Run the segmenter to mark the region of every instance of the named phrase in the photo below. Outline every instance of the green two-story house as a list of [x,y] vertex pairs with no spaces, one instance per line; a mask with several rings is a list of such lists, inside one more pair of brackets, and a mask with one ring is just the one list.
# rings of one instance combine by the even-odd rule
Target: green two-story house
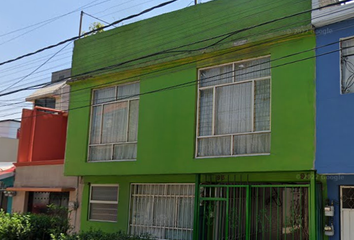
[[127,25],[80,39],[75,42],[73,58],[65,167],[65,175],[80,176],[83,187],[81,198],[81,229],[99,228],[105,231],[122,230],[134,234],[150,233],[158,239],[198,240],[248,239],[316,239],[316,188],[315,173],[313,169],[315,149],[315,78],[315,37],[311,25],[311,1],[243,0],[216,0]]

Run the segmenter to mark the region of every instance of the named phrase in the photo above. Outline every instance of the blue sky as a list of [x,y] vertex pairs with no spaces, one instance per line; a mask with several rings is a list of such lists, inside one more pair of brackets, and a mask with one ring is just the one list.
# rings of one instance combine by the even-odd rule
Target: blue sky
[[[0,62],[5,61],[61,41],[78,35],[80,14],[81,10],[107,22],[112,22],[156,5],[166,1],[167,0],[49,0],[34,0],[32,1],[16,0],[10,1],[2,1],[0,11],[0,21],[2,26],[0,29]],[[70,44],[53,58],[34,73],[21,81],[26,76],[37,68],[47,60],[55,53],[59,51],[64,45],[55,48],[18,61],[0,66],[0,94],[6,92],[33,85],[50,81],[51,72],[71,67],[71,61],[73,44]],[[33,91],[25,91],[0,98],[0,120],[7,119],[20,119],[22,108],[31,108],[31,104],[24,102],[25,97],[29,95]],[[124,23],[125,24],[140,20],[190,6],[194,4],[194,0],[180,0],[169,5]],[[99,21],[84,14],[83,23],[83,31],[88,31],[89,24]],[[10,88],[8,88],[19,80],[20,82]],[[198,1],[198,3],[207,2],[207,0]]]

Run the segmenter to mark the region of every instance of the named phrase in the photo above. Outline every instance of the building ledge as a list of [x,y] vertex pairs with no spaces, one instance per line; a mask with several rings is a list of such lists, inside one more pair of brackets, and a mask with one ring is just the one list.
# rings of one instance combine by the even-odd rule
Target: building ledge
[[30,166],[47,165],[59,165],[64,164],[64,159],[60,159],[56,160],[47,160],[41,161],[25,162],[21,162],[15,163],[13,164],[17,167],[26,166]]
[[349,19],[354,18],[354,3],[350,3],[350,4],[334,6],[326,8],[320,9],[322,10],[316,10],[312,12],[312,23],[316,28],[321,27],[335,23]]
[[8,191],[20,191],[37,192],[66,192],[75,191],[75,188],[60,187],[56,188],[44,187],[10,187],[5,189]]

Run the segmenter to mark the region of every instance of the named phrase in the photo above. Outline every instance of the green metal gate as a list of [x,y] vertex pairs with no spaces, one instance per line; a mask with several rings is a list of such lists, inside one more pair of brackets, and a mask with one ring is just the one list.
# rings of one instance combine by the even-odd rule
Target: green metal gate
[[223,185],[208,185],[200,184],[198,240],[205,240],[279,240],[287,239],[302,240],[309,240],[309,185]]

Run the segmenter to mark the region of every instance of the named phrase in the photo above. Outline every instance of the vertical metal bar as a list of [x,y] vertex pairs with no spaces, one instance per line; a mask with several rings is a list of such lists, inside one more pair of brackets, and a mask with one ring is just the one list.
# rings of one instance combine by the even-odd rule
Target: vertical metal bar
[[256,202],[256,206],[255,215],[256,225],[256,229],[255,233],[256,231],[255,239],[257,240],[258,236],[258,203],[259,193],[259,189],[258,187],[254,190],[256,190],[256,200],[255,198]]
[[265,187],[263,187],[263,205],[262,203],[263,207],[262,205],[263,211],[263,216],[262,223],[261,227],[262,225],[262,231],[261,229],[262,233],[262,239],[266,238],[265,237]]
[[285,217],[285,237],[284,239],[286,240],[287,232],[287,187],[285,187],[284,192],[285,197],[284,201],[285,215],[284,213]]
[[277,207],[277,240],[279,239],[279,206],[280,198],[279,200],[280,196],[279,191],[279,186],[277,189],[277,205],[276,203]]
[[290,205],[291,203],[290,207],[291,205],[290,209],[292,209],[291,212],[293,218],[292,219],[292,240],[294,240],[295,228],[294,230],[295,220],[295,208],[294,199],[295,189],[293,186],[292,188],[291,201]]
[[241,221],[242,207],[241,203],[242,201],[242,193],[243,189],[242,187],[237,190],[239,190],[239,194],[237,195],[239,195],[238,202],[239,200],[238,216],[238,235],[240,239],[242,236],[242,225]]
[[310,220],[309,239],[311,240],[315,240],[316,238],[316,178],[315,180],[316,175],[315,172],[311,172],[310,189],[310,211],[309,210],[310,216]]
[[198,240],[199,236],[199,210],[200,202],[199,204],[200,198],[200,174],[196,174],[195,179],[195,193],[194,206],[195,204],[194,211],[193,230],[193,240]]
[[302,207],[302,194],[303,188],[301,188],[300,191],[300,201],[299,199],[300,203],[300,220],[301,218],[300,227],[300,240],[302,240],[302,234],[303,222]]
[[227,187],[226,190],[226,200],[227,198],[226,205],[226,217],[225,222],[226,220],[225,226],[226,230],[225,235],[225,239],[230,239],[228,238],[229,234],[229,187]]
[[250,186],[247,186],[246,189],[246,224],[246,229],[245,227],[246,233],[246,240],[250,240],[250,226],[251,222],[250,213],[251,202],[250,193]]
[[206,206],[206,202],[203,202],[203,214],[202,218],[203,216],[202,221],[202,238],[203,240],[206,239],[205,236],[205,222],[206,214],[205,210]]
[[272,200],[273,202],[272,195],[272,187],[269,188],[270,198],[270,209],[269,214],[270,212],[269,217],[269,239],[272,239]]

